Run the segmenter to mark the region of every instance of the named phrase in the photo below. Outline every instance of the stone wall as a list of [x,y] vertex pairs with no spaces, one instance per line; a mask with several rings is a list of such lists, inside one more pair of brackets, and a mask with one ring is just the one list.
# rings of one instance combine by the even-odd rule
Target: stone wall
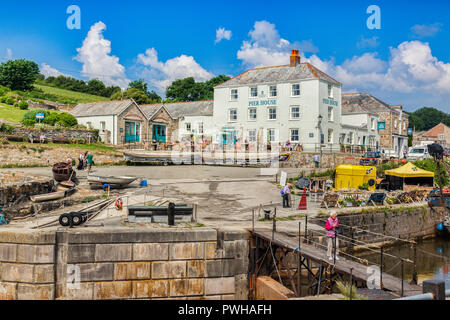
[[[79,155],[87,150],[80,148],[62,148],[47,147],[43,144],[37,144],[24,146],[9,144],[11,145],[0,145],[0,166],[6,167],[9,166],[51,166],[55,163],[60,162],[65,162],[68,157],[70,157],[75,160],[78,159]],[[94,160],[96,164],[112,164],[116,162],[124,160],[122,153],[118,153],[97,151],[90,151],[88,152],[94,155]]]
[[[46,232],[17,230],[12,231],[0,230],[0,299],[38,299],[42,300],[63,299],[101,300],[106,299],[248,299],[248,232],[230,232],[204,228],[184,230],[178,229],[146,229],[74,230]],[[72,279],[78,279],[75,284],[71,283]]]
[[307,152],[293,152],[289,161],[285,162],[280,162],[280,167],[289,167],[294,168],[309,167],[314,167],[314,162],[313,157],[315,154],[319,155],[320,163],[320,168],[334,168],[338,165],[342,164],[346,164],[359,165],[359,161],[362,155],[363,154],[356,154],[334,153],[329,153],[323,152],[320,158],[320,152],[315,153]]
[[[436,235],[436,225],[443,221],[444,215],[443,208],[430,208],[426,205],[418,206],[407,206],[397,205],[398,206],[362,209],[358,212],[338,213],[338,217],[344,237],[352,238],[351,230],[348,226],[361,229],[370,231],[371,233],[354,231],[353,234],[354,239],[362,241],[366,243],[375,243],[381,241],[389,241],[395,239],[385,238],[375,234],[376,233],[402,239],[417,239]],[[321,226],[325,224],[327,216],[323,216],[311,219],[311,222]],[[348,247],[348,239],[342,238],[342,247]],[[360,242],[355,245],[361,245]]]
[[18,126],[14,126],[14,131],[12,135],[27,137],[31,132],[37,142],[39,142],[39,138],[43,133],[46,137],[46,140],[60,139],[63,138],[71,140],[77,141],[81,138],[83,143],[94,143],[98,141],[98,131],[94,130],[80,129],[67,129],[67,128],[56,130],[58,129],[53,129],[45,128],[47,129],[33,128],[29,128]]
[[7,180],[2,173],[0,176],[1,181],[0,190],[0,207],[5,207],[20,202],[24,199],[30,196],[41,194],[49,192],[52,188],[54,184],[53,179],[46,178],[44,177],[30,181],[25,181],[12,183],[8,184],[4,184]]

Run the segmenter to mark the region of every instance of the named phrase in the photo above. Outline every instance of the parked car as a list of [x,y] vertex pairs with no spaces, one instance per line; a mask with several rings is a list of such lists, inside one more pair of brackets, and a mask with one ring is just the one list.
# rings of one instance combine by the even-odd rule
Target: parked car
[[362,158],[360,160],[360,165],[369,166],[376,166],[377,164],[378,159],[381,159],[381,152],[375,151],[368,151],[370,152],[366,152]]
[[422,160],[427,158],[431,158],[431,157],[428,152],[428,150],[426,146],[423,146],[419,147],[415,147],[411,148],[407,154],[407,159],[415,161],[416,160]]
[[384,153],[382,150],[382,157],[386,159],[395,159],[399,158],[398,152],[397,152],[394,150],[384,150]]

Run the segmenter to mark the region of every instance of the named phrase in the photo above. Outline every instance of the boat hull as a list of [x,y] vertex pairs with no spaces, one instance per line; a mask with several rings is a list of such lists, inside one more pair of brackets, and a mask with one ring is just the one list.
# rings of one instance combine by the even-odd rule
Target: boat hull
[[135,177],[130,177],[124,176],[120,177],[106,176],[97,176],[89,175],[87,178],[89,184],[94,185],[99,185],[108,184],[114,186],[124,186],[129,184],[133,182],[139,178]]

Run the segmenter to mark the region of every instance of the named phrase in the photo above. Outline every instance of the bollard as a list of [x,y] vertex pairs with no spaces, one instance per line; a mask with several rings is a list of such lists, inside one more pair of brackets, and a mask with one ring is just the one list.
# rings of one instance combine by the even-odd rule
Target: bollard
[[168,208],[168,225],[170,226],[174,226],[175,224],[175,204],[171,202],[170,201]]

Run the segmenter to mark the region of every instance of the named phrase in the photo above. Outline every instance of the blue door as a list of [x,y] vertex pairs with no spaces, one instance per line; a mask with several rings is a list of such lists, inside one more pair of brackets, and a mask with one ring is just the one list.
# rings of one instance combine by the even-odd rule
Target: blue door
[[125,142],[139,142],[140,140],[140,123],[138,122],[126,121],[125,124]]
[[153,130],[152,139],[157,142],[166,143],[166,126],[164,125],[153,125]]

